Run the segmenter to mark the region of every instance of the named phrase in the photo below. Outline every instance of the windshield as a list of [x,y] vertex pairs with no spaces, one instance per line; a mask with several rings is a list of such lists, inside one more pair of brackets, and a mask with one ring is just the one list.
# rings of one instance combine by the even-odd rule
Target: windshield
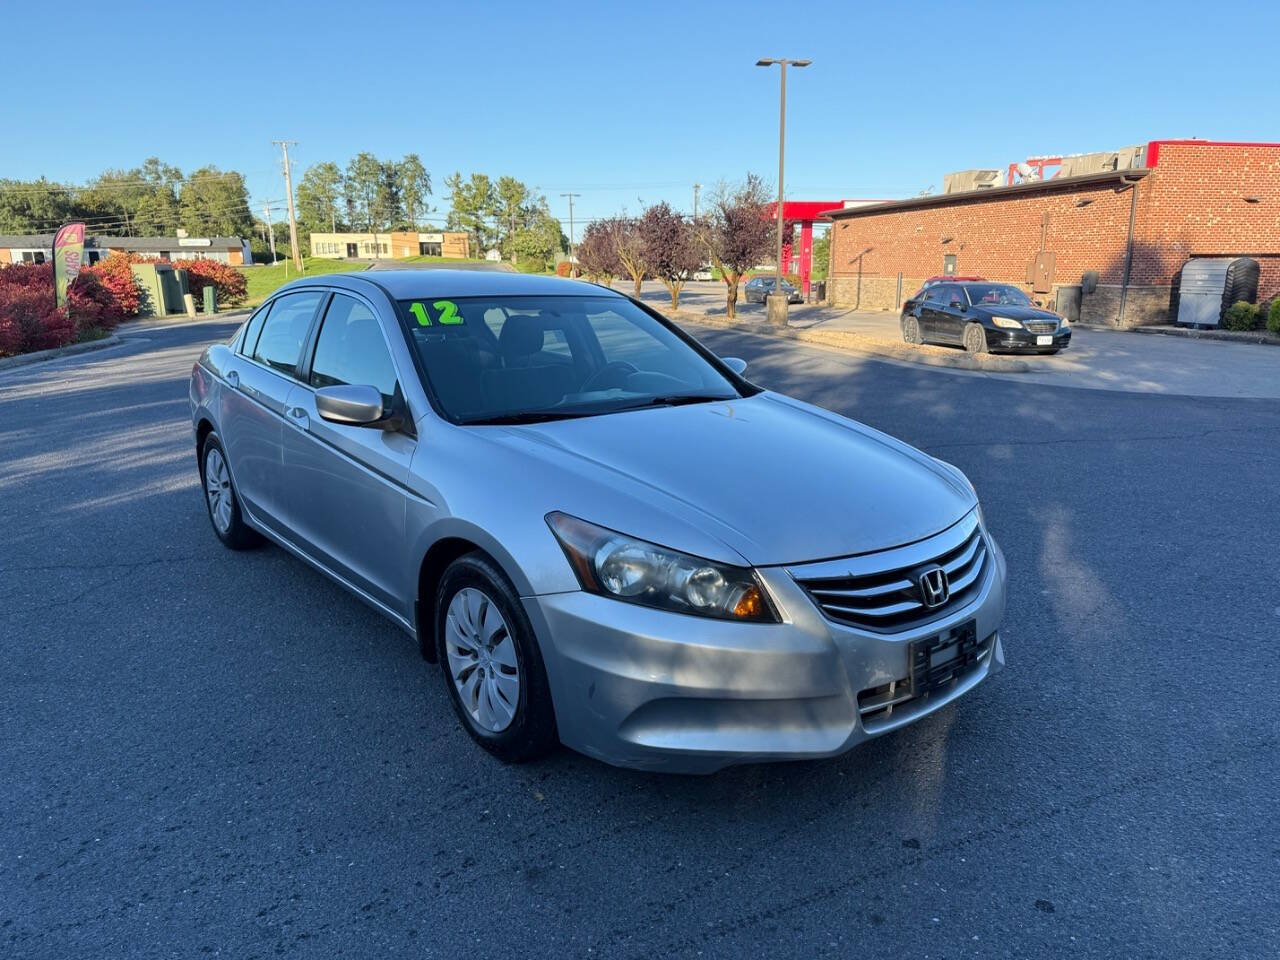
[[736,398],[741,395],[734,385],[685,341],[630,301],[615,297],[478,297],[447,300],[401,301],[401,307],[434,396],[448,417],[463,423],[527,422],[593,415],[643,407]]
[[1005,284],[983,283],[970,283],[963,285],[972,305],[1005,305],[1032,306],[1031,302],[1027,295],[1016,287]]

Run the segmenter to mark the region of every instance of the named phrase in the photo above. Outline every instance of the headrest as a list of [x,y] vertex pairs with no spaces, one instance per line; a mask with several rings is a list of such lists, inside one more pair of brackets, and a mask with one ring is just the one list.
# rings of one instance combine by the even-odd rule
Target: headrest
[[499,337],[499,346],[504,356],[511,357],[527,356],[540,351],[544,343],[545,329],[539,320],[531,317],[509,317],[503,325]]

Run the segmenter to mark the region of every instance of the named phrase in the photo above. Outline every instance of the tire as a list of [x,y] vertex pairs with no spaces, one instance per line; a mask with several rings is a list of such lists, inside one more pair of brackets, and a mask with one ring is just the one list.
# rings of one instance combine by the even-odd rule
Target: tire
[[204,440],[200,455],[200,473],[208,515],[215,533],[225,546],[233,550],[244,550],[259,546],[263,541],[262,536],[245,524],[228,465],[225,451],[216,433],[210,432]]
[[503,572],[485,555],[475,551],[454,561],[443,574],[435,599],[435,634],[439,661],[453,707],[466,731],[487,751],[506,762],[520,763],[543,757],[559,744],[553,705],[540,650],[531,625],[516,592]]
[[964,349],[970,354],[984,354],[988,352],[988,348],[985,331],[979,323],[968,323],[964,329],[963,340]]
[[923,344],[923,339],[918,319],[910,314],[903,314],[901,318],[901,327],[904,342],[911,344],[918,345]]

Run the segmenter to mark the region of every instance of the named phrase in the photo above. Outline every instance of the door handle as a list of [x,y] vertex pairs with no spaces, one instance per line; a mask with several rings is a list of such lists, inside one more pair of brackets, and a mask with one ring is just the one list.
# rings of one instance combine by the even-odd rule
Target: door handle
[[238,371],[231,370],[226,373],[226,382],[234,389],[238,389],[240,382]]
[[287,410],[287,415],[291,421],[301,429],[307,429],[309,426],[309,417],[307,412],[304,408],[298,407],[294,407]]

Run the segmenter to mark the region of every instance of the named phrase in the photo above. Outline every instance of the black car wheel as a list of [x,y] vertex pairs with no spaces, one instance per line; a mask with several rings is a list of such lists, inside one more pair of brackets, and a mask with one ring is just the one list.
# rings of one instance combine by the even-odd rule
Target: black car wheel
[[976,323],[969,323],[965,328],[963,336],[963,347],[970,354],[984,354],[988,352],[988,346],[985,332],[981,325]]
[[208,514],[215,533],[224,545],[234,550],[244,550],[259,545],[263,537],[244,522],[224,450],[217,434],[211,432],[205,438],[201,450],[200,469]]
[[901,326],[904,342],[911,344],[918,345],[923,344],[923,339],[917,318],[910,314],[904,314],[901,318]]
[[533,629],[515,590],[503,572],[484,553],[465,554],[446,569],[435,598],[435,626],[438,657],[455,711],[471,736],[487,751],[508,762],[524,762],[546,755],[558,742],[553,705],[543,662]]

